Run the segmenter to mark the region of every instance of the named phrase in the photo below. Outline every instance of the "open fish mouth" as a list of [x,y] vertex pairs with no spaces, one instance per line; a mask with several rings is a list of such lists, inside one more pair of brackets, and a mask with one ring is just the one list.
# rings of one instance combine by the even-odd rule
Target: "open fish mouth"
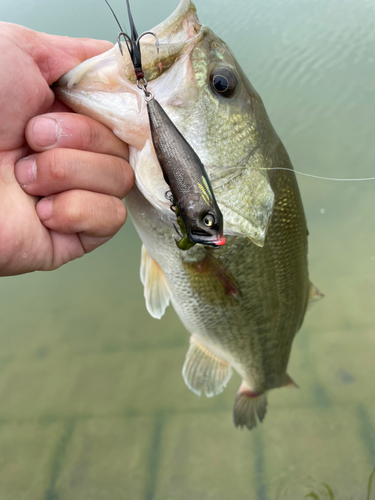
[[[237,130],[242,119],[243,125],[238,134],[249,136],[245,130],[247,117],[246,112],[251,116],[254,111],[246,89],[246,82],[239,85],[235,96],[227,101],[222,97],[214,98],[207,79],[213,65],[228,66],[236,73],[238,82],[242,81],[241,73],[226,45],[198,20],[195,7],[190,0],[181,0],[175,12],[152,30],[159,38],[159,53],[157,53],[153,36],[147,34],[141,39],[142,64],[149,89],[158,100],[182,134],[193,147],[202,161],[211,180],[214,194],[224,219],[224,235],[247,236],[257,246],[263,247],[274,204],[274,196],[267,171],[257,167],[264,164],[263,152],[260,146],[261,136],[249,142],[249,147],[234,152],[229,162],[222,155],[214,159],[217,151],[206,152],[205,147],[211,141],[201,139],[215,121],[215,114],[223,107],[223,116],[234,118],[233,130]],[[173,226],[173,219],[165,194],[168,190],[150,139],[149,122],[142,96],[135,84],[135,72],[127,49],[124,45],[122,57],[117,43],[110,51],[85,62],[65,75],[55,84],[54,89],[59,98],[76,111],[97,119],[113,130],[116,135],[131,146],[130,161],[134,169],[137,187],[166,223]],[[201,131],[193,127],[187,129],[188,115],[201,122]],[[222,241],[216,233],[216,239],[203,243],[213,246],[222,246]],[[194,104],[201,101],[204,110],[212,115],[205,118]],[[236,102],[242,102],[232,114],[230,102],[236,106]],[[240,198],[238,192],[243,192],[245,184],[249,187]],[[203,241],[193,235],[192,241]]]

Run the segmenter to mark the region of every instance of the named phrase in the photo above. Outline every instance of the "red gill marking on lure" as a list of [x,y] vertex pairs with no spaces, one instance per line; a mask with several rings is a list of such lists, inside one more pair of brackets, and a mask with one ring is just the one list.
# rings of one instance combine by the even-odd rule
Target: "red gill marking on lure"
[[221,239],[215,241],[215,245],[220,246],[224,245],[226,242],[226,241],[225,237],[224,237],[220,238]]

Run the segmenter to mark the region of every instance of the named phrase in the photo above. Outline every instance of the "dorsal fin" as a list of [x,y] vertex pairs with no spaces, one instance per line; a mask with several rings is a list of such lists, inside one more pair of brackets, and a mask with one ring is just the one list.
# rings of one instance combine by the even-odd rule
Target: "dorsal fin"
[[308,301],[308,307],[311,307],[311,305],[319,300],[324,297],[324,294],[323,294],[314,286],[312,282],[310,282],[309,296]]
[[141,280],[144,286],[144,295],[147,309],[151,316],[158,319],[162,317],[170,301],[170,292],[163,272],[157,263],[148,253],[144,245],[142,245],[141,264],[140,274]]
[[296,384],[292,378],[287,374],[286,375],[286,380],[282,387],[290,387],[299,388],[298,384]]
[[191,391],[200,396],[202,388],[204,388],[206,396],[211,397],[222,392],[229,380],[232,374],[232,368],[227,362],[219,358],[215,355],[206,347],[193,335],[190,338],[190,346],[188,350],[182,372],[185,383]]

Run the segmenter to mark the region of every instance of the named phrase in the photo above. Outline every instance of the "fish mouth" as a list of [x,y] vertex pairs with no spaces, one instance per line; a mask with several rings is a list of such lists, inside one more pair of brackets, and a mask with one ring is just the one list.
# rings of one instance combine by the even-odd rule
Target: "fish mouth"
[[[142,38],[140,43],[142,54],[142,68],[147,82],[151,82],[159,77],[170,68],[174,65],[176,61],[186,54],[190,53],[198,43],[202,41],[208,33],[208,28],[200,23],[197,16],[195,7],[191,0],[181,0],[176,9],[167,19],[146,33]],[[122,69],[121,74],[128,80],[135,84],[135,76],[128,52],[126,42],[121,43],[124,56],[119,57],[119,51],[115,50]],[[159,45],[158,52],[156,52],[155,41],[152,34],[158,37]]]
[[173,43],[184,42],[198,34],[202,27],[202,25],[197,17],[196,8],[191,0],[181,0],[178,4],[174,12],[165,20],[153,28],[151,31],[157,35],[160,41],[170,44]]
[[[142,57],[142,67],[147,83],[155,80],[173,66],[176,61],[193,50],[196,45],[207,35],[210,30],[199,22],[194,4],[189,0],[181,0],[176,9],[166,20],[147,32],[155,34],[159,41],[159,51],[156,50],[154,35],[145,34],[140,41]],[[89,92],[97,91],[109,92],[108,88],[109,84],[112,92],[134,93],[134,89],[131,84],[136,84],[136,78],[132,61],[125,41],[120,43],[122,48],[122,55],[118,44],[108,51],[84,62],[61,77],[54,85],[54,89],[64,101],[64,91],[74,89],[78,85],[84,85]],[[67,87],[67,89],[60,89],[60,87]]]

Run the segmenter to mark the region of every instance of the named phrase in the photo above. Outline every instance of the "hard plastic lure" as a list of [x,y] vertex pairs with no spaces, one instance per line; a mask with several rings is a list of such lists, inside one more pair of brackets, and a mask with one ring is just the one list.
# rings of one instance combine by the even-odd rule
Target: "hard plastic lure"
[[208,245],[217,248],[225,244],[225,239],[223,235],[223,217],[217,203],[207,174],[203,164],[193,149],[178,130],[156,99],[147,89],[147,83],[142,68],[140,40],[145,34],[151,34],[155,36],[157,50],[158,48],[158,40],[155,34],[150,32],[142,33],[139,37],[134,24],[130,9],[129,0],[127,4],[131,33],[130,37],[124,32],[113,11],[109,6],[121,30],[118,36],[118,42],[121,54],[123,54],[120,39],[123,36],[133,63],[138,87],[144,92],[150,124],[151,134],[156,154],[163,172],[164,179],[171,189],[165,194],[171,202],[171,208],[176,215],[178,227],[174,226],[181,239],[175,241],[180,250],[187,250],[196,244]]

